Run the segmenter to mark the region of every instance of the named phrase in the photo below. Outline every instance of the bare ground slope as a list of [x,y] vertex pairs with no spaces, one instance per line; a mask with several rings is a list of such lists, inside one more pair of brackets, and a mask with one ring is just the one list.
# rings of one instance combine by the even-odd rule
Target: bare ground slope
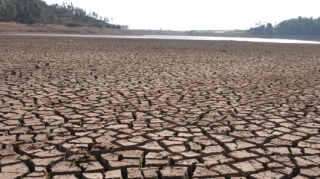
[[59,25],[52,25],[32,24],[32,25],[16,23],[0,23],[0,34],[73,34],[94,35],[130,35],[133,33],[118,29],[103,28],[93,27],[70,27]]

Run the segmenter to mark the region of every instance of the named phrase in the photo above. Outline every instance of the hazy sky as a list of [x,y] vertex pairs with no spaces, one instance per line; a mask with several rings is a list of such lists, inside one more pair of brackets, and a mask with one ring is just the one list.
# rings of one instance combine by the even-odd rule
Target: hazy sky
[[[252,27],[256,23],[260,21],[264,23],[265,21],[273,23],[291,18],[295,18],[299,16],[308,17],[320,17],[320,1],[318,0],[256,0],[180,0],[107,0],[73,0],[73,5],[84,9],[88,11],[95,11],[102,16],[113,17],[115,24],[124,24],[129,25],[131,29],[151,29],[176,30],[223,30],[246,29]],[[61,5],[64,1],[70,3],[71,0],[45,0],[48,4],[57,3]]]

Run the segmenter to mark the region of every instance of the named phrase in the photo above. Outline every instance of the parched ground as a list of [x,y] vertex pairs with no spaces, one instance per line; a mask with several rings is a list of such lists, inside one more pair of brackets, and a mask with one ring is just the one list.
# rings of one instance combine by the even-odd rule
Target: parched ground
[[46,178],[121,179],[188,179],[212,178],[227,179],[299,179],[320,177],[320,103],[320,45],[272,44],[262,43],[159,40],[36,37],[0,36],[0,178],[11,179],[21,178],[28,179]]

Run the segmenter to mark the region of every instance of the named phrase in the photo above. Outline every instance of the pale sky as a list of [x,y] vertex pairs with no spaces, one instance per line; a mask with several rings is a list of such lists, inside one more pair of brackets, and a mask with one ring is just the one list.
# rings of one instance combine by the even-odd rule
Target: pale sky
[[[131,29],[146,29],[181,30],[224,30],[247,29],[256,25],[254,24],[260,21],[263,23],[266,21],[271,23],[280,22],[292,18],[297,18],[298,16],[320,18],[320,0],[314,0],[239,0],[162,0],[89,0],[72,0],[74,7],[80,7],[88,11],[94,11],[103,17],[107,16],[114,19],[114,24],[129,25]],[[71,0],[43,0],[49,4],[58,3],[60,6],[64,1],[70,4]]]

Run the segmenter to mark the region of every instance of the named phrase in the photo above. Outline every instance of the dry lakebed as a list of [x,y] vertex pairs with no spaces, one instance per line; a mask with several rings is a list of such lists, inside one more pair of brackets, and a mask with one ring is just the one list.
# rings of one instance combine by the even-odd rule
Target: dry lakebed
[[7,179],[194,179],[291,179],[320,178],[320,49],[320,45],[261,43],[217,41],[202,41],[100,38],[0,36],[0,179]]

